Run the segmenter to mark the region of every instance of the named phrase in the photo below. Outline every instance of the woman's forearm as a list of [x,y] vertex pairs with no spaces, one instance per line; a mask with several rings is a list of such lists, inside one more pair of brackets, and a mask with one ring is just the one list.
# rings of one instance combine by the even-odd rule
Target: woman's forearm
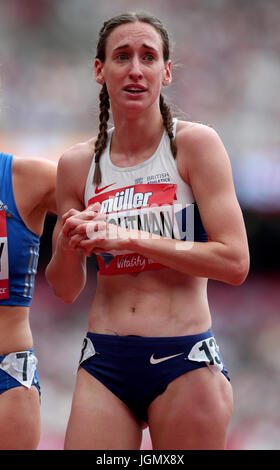
[[156,239],[144,237],[139,237],[130,239],[130,248],[134,251],[138,253],[170,268],[184,273],[189,275],[214,279],[229,283],[229,284],[238,285],[244,281],[247,275],[249,267],[249,261],[247,251],[242,252],[242,249],[230,247],[220,242],[187,242],[164,238]]
[[56,296],[57,296],[67,303],[72,303],[84,288],[86,281],[86,257],[82,251],[70,249],[63,246],[63,237],[61,232],[58,237],[55,250],[51,260],[46,269],[46,277]]

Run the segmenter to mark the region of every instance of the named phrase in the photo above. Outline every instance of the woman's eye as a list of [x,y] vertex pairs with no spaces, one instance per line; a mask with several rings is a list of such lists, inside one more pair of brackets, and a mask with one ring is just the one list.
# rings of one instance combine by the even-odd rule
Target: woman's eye
[[154,59],[154,55],[152,54],[145,54],[144,56],[144,60],[149,61],[153,61]]
[[119,54],[116,56],[118,60],[123,61],[128,59],[128,55],[123,53],[121,54]]

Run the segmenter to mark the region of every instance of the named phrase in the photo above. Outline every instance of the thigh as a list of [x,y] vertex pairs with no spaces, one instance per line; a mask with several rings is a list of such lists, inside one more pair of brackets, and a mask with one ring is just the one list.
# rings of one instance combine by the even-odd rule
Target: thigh
[[154,449],[178,449],[187,450],[210,449],[225,449],[227,432],[232,412],[233,402],[231,385],[221,372],[217,375],[210,371],[207,366],[184,374],[170,383],[165,392],[153,401],[149,409],[149,419],[150,433]]
[[76,384],[73,398],[71,412],[67,428],[65,440],[65,449],[87,449],[91,450],[104,449],[139,449],[141,444],[142,434],[141,423],[131,410],[116,396],[100,382],[83,369],[81,367],[78,371]]
[[7,450],[36,450],[40,439],[41,427],[40,404],[39,392],[34,385],[29,389],[23,386],[19,386],[10,389],[0,395],[0,449]]

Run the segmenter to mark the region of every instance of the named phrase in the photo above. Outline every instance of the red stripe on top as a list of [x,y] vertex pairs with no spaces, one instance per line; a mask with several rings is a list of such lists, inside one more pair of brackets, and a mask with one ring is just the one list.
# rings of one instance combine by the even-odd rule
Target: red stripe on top
[[6,212],[4,210],[0,210],[0,237],[7,237],[6,217]]
[[[99,195],[95,195],[88,201],[88,205],[98,202],[102,205],[102,202],[109,199],[113,199],[117,196],[120,197],[120,193],[129,190],[133,188],[133,195],[141,193],[144,195],[150,193],[152,193],[148,198],[147,204],[144,206],[139,205],[134,208],[140,209],[144,207],[149,207],[154,205],[158,206],[172,204],[176,197],[176,192],[177,184],[160,183],[158,184],[138,184],[111,190]],[[126,198],[126,204],[132,202],[130,201],[132,194],[130,191],[128,201]],[[124,207],[123,211],[133,209],[132,207]],[[122,208],[118,210],[122,211]],[[142,199],[145,201],[145,198]]]

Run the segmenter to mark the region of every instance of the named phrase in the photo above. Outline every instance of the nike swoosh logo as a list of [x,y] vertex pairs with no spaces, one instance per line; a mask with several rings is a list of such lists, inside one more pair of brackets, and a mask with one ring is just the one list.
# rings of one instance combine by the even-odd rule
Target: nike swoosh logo
[[150,358],[150,363],[153,364],[157,364],[161,362],[165,361],[178,356],[183,354],[185,353],[178,353],[180,354],[176,354],[174,355],[168,356],[161,358],[154,358],[154,353]]
[[95,188],[95,194],[98,194],[111,186],[115,184],[116,183],[111,183],[113,184],[110,184],[102,188],[98,189],[98,187]]

